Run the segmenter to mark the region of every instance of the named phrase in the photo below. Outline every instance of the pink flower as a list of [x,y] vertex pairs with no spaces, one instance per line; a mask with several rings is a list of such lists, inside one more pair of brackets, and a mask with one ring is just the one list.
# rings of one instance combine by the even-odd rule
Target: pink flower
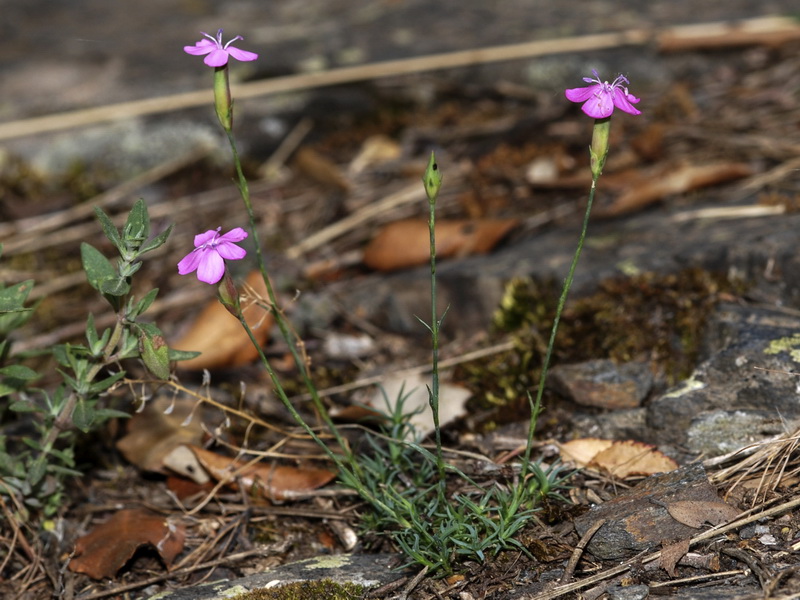
[[242,40],[242,36],[236,36],[225,44],[222,44],[222,34],[223,30],[219,28],[216,38],[204,32],[200,32],[207,38],[199,41],[193,46],[184,46],[184,51],[189,54],[194,55],[208,55],[204,60],[205,64],[211,67],[221,67],[227,64],[229,56],[241,61],[252,61],[258,59],[258,54],[236,48],[230,45],[235,41]]
[[178,264],[178,274],[185,275],[197,271],[197,276],[200,281],[211,284],[215,284],[223,277],[225,270],[224,260],[238,260],[246,257],[246,251],[233,243],[247,239],[248,233],[238,226],[224,235],[219,234],[221,228],[196,235],[194,239],[195,249],[183,258]]
[[565,91],[566,98],[573,102],[583,102],[582,111],[594,119],[600,119],[608,117],[612,114],[614,107],[633,115],[637,115],[641,113],[632,105],[638,103],[640,99],[630,94],[624,84],[630,84],[626,77],[620,75],[611,83],[601,81],[596,70],[593,70],[594,79],[586,77],[582,79],[586,82],[594,84],[587,87],[569,89]]

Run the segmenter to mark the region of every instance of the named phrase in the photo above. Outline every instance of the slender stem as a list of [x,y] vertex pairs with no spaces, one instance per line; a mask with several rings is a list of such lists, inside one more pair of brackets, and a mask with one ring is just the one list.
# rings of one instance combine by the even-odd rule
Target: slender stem
[[[267,273],[254,213],[250,197],[248,183],[243,171],[234,136],[232,130],[226,129],[226,133],[230,144],[238,180],[237,185],[248,215],[250,229],[254,244],[258,267],[261,273],[276,322],[287,344],[303,380],[304,384],[310,395],[314,406],[342,450],[350,456],[351,451],[330,417],[309,375],[306,365],[292,340],[296,339],[279,308],[276,294]],[[273,380],[277,388],[283,391],[277,379]]]
[[439,492],[443,494],[446,481],[445,468],[442,452],[441,432],[439,414],[439,374],[438,365],[440,321],[437,310],[436,261],[435,222],[435,214],[436,194],[429,201],[429,222],[431,281],[431,319],[430,328],[432,344],[432,380],[429,392],[429,401],[431,408],[434,426],[436,449],[436,459],[439,478]]
[[339,471],[346,477],[347,485],[355,488],[359,495],[375,507],[396,519],[401,527],[411,527],[411,524],[394,510],[380,500],[363,485],[362,480],[356,471],[358,466],[352,453],[345,446],[345,457],[343,458],[332,451],[312,428],[308,425],[291,402],[282,386],[278,377],[244,317],[240,311],[239,318],[240,322],[258,353],[259,357],[267,372],[280,399],[295,420],[312,440],[317,443],[334,463]]
[[[559,323],[574,276],[575,271],[582,251],[586,235],[598,177],[599,173],[594,175],[591,186],[578,244],[562,289],[557,307],[545,356],[542,366],[535,402],[532,410],[540,410],[547,375],[552,355]],[[527,473],[527,466],[529,462],[532,448],[533,430],[532,425],[528,433],[528,441],[525,452],[523,464],[523,474]],[[531,424],[536,423],[533,418]]]

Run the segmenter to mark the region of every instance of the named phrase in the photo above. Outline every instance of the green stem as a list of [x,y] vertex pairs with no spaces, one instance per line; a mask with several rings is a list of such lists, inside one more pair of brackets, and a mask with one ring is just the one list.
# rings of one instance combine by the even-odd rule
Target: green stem
[[431,274],[431,321],[430,328],[432,343],[432,380],[429,392],[429,400],[431,408],[434,426],[436,449],[436,459],[439,478],[439,486],[440,494],[444,494],[446,481],[445,468],[442,452],[441,432],[439,414],[439,374],[438,365],[440,321],[437,311],[436,259],[435,222],[435,206],[438,193],[429,199],[430,270]]
[[[258,267],[261,273],[267,292],[273,315],[283,337],[286,341],[293,359],[299,370],[305,386],[311,397],[314,407],[336,440],[341,449],[352,459],[352,453],[330,417],[327,410],[319,396],[316,387],[310,377],[305,363],[293,341],[295,337],[279,308],[276,294],[267,273],[254,213],[250,197],[248,183],[243,172],[234,136],[232,130],[226,130],[232,153],[238,180],[237,186],[246,208],[249,220],[249,225],[254,244]],[[277,378],[273,378],[273,383],[282,395],[286,396]],[[299,414],[295,417],[305,426]],[[254,340],[254,345],[258,348],[258,344]]]
[[345,453],[344,459],[332,451],[313,429],[309,426],[296,409],[287,395],[278,377],[246,320],[240,312],[238,317],[252,344],[257,351],[260,359],[266,370],[281,401],[290,414],[310,438],[323,449],[326,454],[336,466],[347,485],[354,488],[363,499],[388,515],[392,515],[401,527],[411,527],[411,524],[394,510],[380,500],[363,485],[362,478],[357,474],[358,466],[353,455],[345,445],[342,449]]
[[[557,307],[545,356],[542,366],[535,402],[531,410],[536,411],[540,410],[547,375],[553,351],[557,332],[561,316],[574,278],[574,274],[582,251],[588,227],[589,220],[599,174],[597,172],[593,177],[579,240],[571,265],[564,283]],[[524,455],[522,477],[523,482],[526,475],[532,449],[535,419],[533,414],[528,434],[528,441]]]

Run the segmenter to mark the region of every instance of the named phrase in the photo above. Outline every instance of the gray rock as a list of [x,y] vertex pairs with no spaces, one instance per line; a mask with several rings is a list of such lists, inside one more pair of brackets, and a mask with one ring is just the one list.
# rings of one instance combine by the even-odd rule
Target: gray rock
[[798,358],[795,354],[795,345],[800,345],[800,339],[793,336],[800,329],[800,320],[783,312],[760,308],[726,307],[718,316],[711,335],[722,347],[696,369],[688,379],[649,404],[647,408],[647,424],[660,442],[686,446],[693,452],[718,455],[738,449],[754,441],[779,434],[788,423],[800,419],[800,401],[797,390],[798,380],[790,374],[797,369]]

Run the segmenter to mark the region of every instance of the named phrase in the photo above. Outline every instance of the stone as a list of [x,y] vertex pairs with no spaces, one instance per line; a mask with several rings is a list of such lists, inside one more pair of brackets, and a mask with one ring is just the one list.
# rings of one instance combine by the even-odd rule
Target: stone
[[651,389],[653,382],[653,374],[648,364],[640,362],[631,362],[619,364],[607,359],[599,359],[576,364],[554,366],[550,373],[550,382],[555,389],[576,403],[585,406],[609,409],[634,408],[640,405]]

